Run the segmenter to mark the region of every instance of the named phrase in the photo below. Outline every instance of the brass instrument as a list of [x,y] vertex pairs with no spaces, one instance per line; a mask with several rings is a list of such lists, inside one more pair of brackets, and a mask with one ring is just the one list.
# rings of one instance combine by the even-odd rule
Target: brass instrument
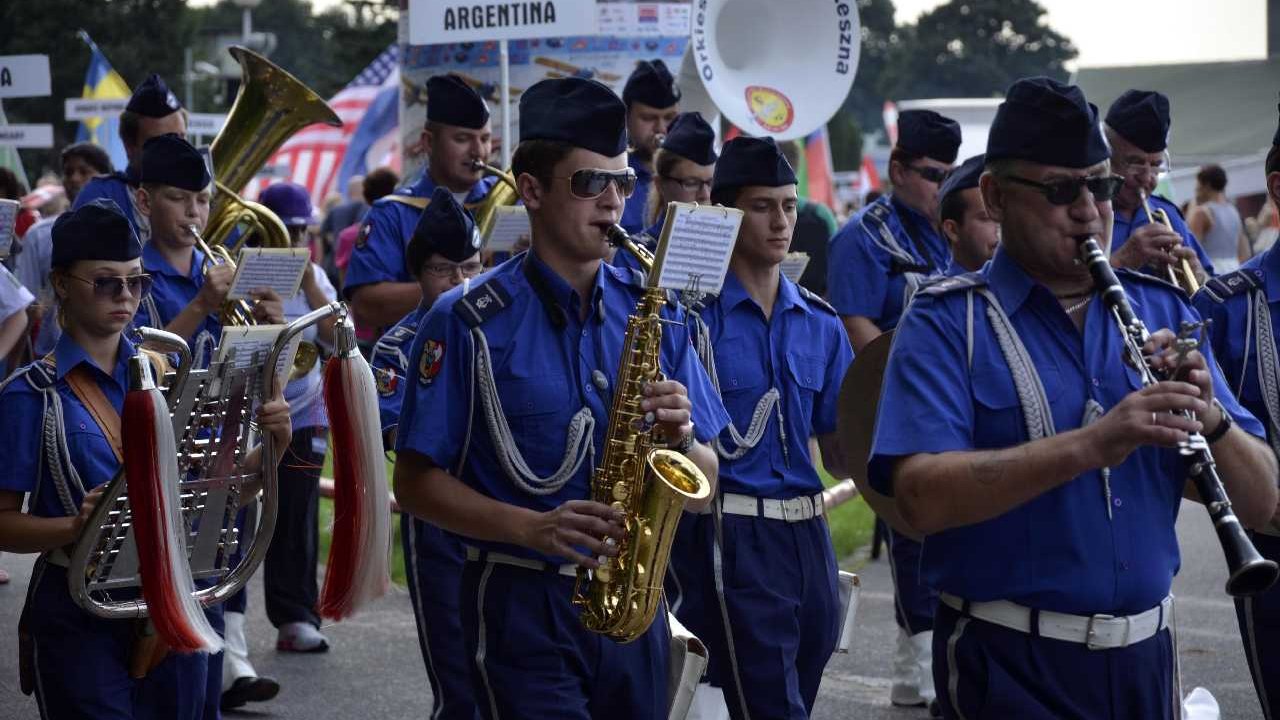
[[519,199],[516,183],[514,178],[510,171],[506,171],[478,160],[473,160],[471,164],[473,170],[483,171],[485,176],[493,176],[498,178],[499,182],[494,185],[480,205],[472,214],[481,237],[487,237],[496,217],[496,209],[501,206],[508,206],[515,205]]
[[700,469],[680,452],[660,447],[664,440],[653,429],[652,416],[641,409],[644,385],[663,378],[659,363],[662,334],[661,310],[668,296],[657,284],[658,268],[665,240],[660,240],[658,251],[652,255],[640,248],[619,225],[613,225],[608,231],[609,241],[633,253],[648,272],[649,284],[628,321],[602,461],[592,477],[592,500],[612,506],[623,513],[624,538],[618,543],[618,556],[604,557],[593,574],[579,568],[573,603],[582,607],[581,619],[586,628],[624,643],[638,638],[649,626],[662,602],[662,585],[679,519],[687,501],[707,499],[712,486]]
[[[1180,287],[1190,295],[1194,295],[1199,290],[1200,285],[1190,263],[1186,258],[1182,258],[1177,269],[1172,265],[1167,265],[1166,270],[1169,281]],[[1160,224],[1173,231],[1172,223],[1164,209],[1153,210],[1149,202],[1149,196],[1143,191],[1139,189],[1139,196],[1150,222]]]

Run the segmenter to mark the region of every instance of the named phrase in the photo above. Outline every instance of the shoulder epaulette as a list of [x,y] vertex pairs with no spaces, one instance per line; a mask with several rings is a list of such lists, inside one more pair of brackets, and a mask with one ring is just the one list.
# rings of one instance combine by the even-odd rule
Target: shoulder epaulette
[[54,385],[56,381],[56,368],[51,354],[20,369],[6,382],[0,383],[0,387],[7,386],[9,382],[16,381],[18,377],[24,377],[28,383],[37,391],[43,391]]
[[1231,297],[1255,289],[1261,289],[1265,287],[1265,277],[1263,271],[1258,268],[1245,268],[1212,278],[1202,287],[1200,292],[1215,302],[1222,303]]
[[491,279],[470,291],[455,302],[453,310],[469,328],[476,328],[512,304],[509,292],[495,279]]
[[824,310],[833,315],[839,315],[834,307],[822,297],[801,285],[797,284],[796,286],[799,293],[807,302],[816,307]]
[[887,222],[892,213],[890,207],[886,204],[876,202],[867,207],[866,216],[882,223]]
[[959,275],[940,278],[923,286],[917,291],[916,295],[940,296],[958,291],[981,287],[987,284],[986,278],[981,272],[972,272]]
[[381,199],[402,204],[421,210],[425,209],[430,204],[430,198],[411,196],[412,195],[390,194]]

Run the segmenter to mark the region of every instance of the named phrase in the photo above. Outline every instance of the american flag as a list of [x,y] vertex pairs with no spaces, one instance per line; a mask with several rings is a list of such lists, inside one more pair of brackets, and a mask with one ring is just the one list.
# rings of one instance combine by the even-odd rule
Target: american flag
[[319,207],[325,197],[335,191],[334,185],[351,137],[358,127],[369,105],[383,88],[399,82],[399,45],[393,43],[373,60],[370,64],[328,102],[343,124],[340,128],[317,124],[305,127],[292,136],[268,161],[262,173],[250,181],[242,195],[255,199],[260,191],[272,183],[287,180],[303,185],[309,191],[314,205]]

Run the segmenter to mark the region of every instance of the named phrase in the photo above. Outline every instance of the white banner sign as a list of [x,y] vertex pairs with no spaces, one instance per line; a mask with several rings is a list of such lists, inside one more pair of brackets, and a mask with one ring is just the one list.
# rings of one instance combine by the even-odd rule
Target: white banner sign
[[0,57],[0,98],[33,97],[48,96],[51,92],[51,86],[49,60],[48,55],[9,55]]
[[499,0],[409,0],[409,42],[413,45],[422,45],[597,34],[597,15],[596,0],[534,0],[522,2]]
[[21,148],[50,148],[54,146],[52,124],[16,124],[14,125],[0,125],[0,146],[9,146]]
[[203,113],[190,113],[188,116],[188,135],[214,135],[218,133],[225,122],[226,118],[225,114]]
[[82,121],[90,118],[101,117],[114,117],[124,111],[130,98],[101,99],[89,98],[69,98],[64,101],[65,109],[65,121]]

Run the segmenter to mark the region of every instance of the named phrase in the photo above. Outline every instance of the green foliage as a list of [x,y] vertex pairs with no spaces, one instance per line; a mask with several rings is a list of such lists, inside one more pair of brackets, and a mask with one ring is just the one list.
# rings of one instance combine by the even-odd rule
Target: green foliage
[[[894,8],[892,0],[857,0],[857,5],[861,30],[861,43],[859,53],[859,64],[852,89],[844,104],[844,109],[852,112],[858,125],[863,128],[872,129],[882,127],[881,112],[885,99],[880,86],[880,79],[884,74],[891,51],[900,42],[894,18]],[[835,163],[840,167],[840,160]]]
[[863,146],[862,127],[854,113],[846,107],[841,109],[827,124],[832,160],[835,171],[856,171],[861,167]]

